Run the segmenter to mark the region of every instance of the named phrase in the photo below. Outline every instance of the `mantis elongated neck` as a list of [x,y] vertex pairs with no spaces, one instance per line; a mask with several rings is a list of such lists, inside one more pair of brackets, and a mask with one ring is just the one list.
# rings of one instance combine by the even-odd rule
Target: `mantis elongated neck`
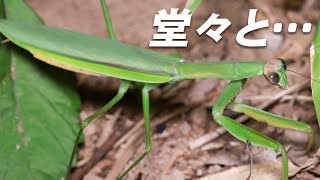
[[177,72],[181,79],[187,79],[210,78],[219,78],[227,80],[237,80],[247,78],[249,77],[262,75],[265,64],[260,62],[252,61],[239,62],[235,61],[225,61],[223,62],[209,62],[203,63],[185,62],[181,62],[176,65]]

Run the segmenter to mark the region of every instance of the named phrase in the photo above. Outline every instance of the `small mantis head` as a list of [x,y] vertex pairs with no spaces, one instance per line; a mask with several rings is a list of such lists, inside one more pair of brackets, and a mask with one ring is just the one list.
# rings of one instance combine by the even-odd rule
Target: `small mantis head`
[[288,83],[286,71],[286,62],[282,59],[278,58],[274,58],[276,59],[273,59],[268,62],[267,63],[264,68],[264,75],[265,77],[271,84],[276,85],[282,89],[287,89],[288,87]]

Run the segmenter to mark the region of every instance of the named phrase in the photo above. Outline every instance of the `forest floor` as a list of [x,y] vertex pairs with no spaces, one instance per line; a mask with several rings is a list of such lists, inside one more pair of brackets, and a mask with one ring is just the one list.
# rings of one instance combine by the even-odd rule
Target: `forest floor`
[[[245,143],[234,138],[215,122],[211,115],[212,105],[228,82],[224,80],[212,79],[198,79],[162,85],[151,93],[152,151],[139,165],[130,172],[126,179],[131,180],[193,180],[246,179],[249,173],[250,155]],[[295,63],[288,65],[289,69],[309,76],[310,72],[309,51],[317,21],[320,15],[320,2],[315,0],[244,0],[232,1],[218,0],[212,1],[204,0],[192,17],[192,26],[186,29],[188,44],[188,48],[151,48],[153,50],[165,53],[178,52],[185,59],[196,62],[213,62],[227,60],[254,60],[266,62],[273,58],[294,59]],[[288,151],[289,161],[289,174],[292,179],[313,179],[320,176],[319,149],[320,144],[319,131],[315,112],[311,97],[310,80],[288,71],[289,89],[285,91],[271,85],[262,76],[250,78],[242,92],[238,96],[237,101],[283,116],[312,125],[316,130],[316,144],[309,154],[303,149],[307,142],[308,135],[299,132],[279,129],[257,122],[238,113],[227,111],[226,115],[240,121],[245,125],[258,131],[282,143]],[[132,87],[123,100],[103,116],[96,120],[85,129],[85,143],[80,146],[79,161],[72,175],[73,179],[99,180],[103,179],[112,180],[137,159],[144,151],[145,141],[141,97],[139,90]],[[149,49],[148,44],[156,30],[152,25],[154,16],[161,9],[169,9],[174,7],[183,8],[185,3],[183,0],[132,1],[128,0],[108,0],[109,8],[118,40],[130,44]],[[43,18],[48,25],[78,31],[103,37],[107,36],[99,1],[75,0],[34,0],[25,0]],[[116,93],[120,80],[106,77],[92,77],[78,74],[78,87],[83,101],[83,105],[80,116],[83,119],[99,109]],[[251,179],[281,179],[281,157],[272,150],[253,146],[252,152],[254,165]],[[268,19],[271,27],[248,34],[249,38],[267,38],[268,43],[266,48],[244,48],[235,41],[236,34],[247,24],[249,9],[258,8],[257,21]],[[213,13],[219,14],[223,18],[227,18],[233,23],[223,34],[222,40],[217,43],[205,34],[199,36],[196,31],[209,17]],[[286,25],[290,22],[296,22],[300,28],[305,21],[313,23],[312,33],[307,34],[301,33],[301,28],[295,33],[284,32],[279,34],[272,33],[273,23],[281,22]]]

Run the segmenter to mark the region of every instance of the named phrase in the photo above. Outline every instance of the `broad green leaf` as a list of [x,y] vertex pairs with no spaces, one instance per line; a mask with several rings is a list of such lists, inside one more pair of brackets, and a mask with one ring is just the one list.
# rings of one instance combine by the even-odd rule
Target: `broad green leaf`
[[187,0],[186,7],[184,8],[190,9],[191,13],[193,14],[197,8],[200,4],[202,0]]
[[43,23],[42,19],[25,4],[23,0],[2,0],[3,2],[5,13],[3,18],[25,22],[36,23],[43,24]]
[[319,19],[316,31],[314,38],[313,46],[311,50],[311,73],[312,78],[316,81],[311,81],[313,98],[318,120],[319,126],[320,128],[320,82],[319,84],[320,80],[320,19]]
[[[61,179],[65,174],[67,170],[67,166],[72,149],[78,127],[78,111],[80,107],[80,100],[74,85],[75,80],[73,74],[57,68],[52,67],[35,59],[26,51],[17,47],[11,43],[0,46],[0,152],[0,179],[8,180],[21,179]],[[39,17],[21,0],[0,0],[0,18],[13,19],[19,21],[37,23],[42,23]],[[2,41],[4,37],[0,37]]]

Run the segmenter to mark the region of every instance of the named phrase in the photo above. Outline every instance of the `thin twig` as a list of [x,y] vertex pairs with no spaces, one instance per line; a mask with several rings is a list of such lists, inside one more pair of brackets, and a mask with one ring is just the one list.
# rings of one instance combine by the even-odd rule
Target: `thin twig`
[[[154,127],[167,121],[178,115],[182,114],[190,110],[188,109],[190,108],[182,107],[158,119],[153,122],[151,122],[151,128],[155,128]],[[132,136],[134,135],[132,134],[137,134],[138,130],[143,130],[143,128],[144,122],[143,117],[134,127],[119,140],[114,146],[114,148],[117,148],[126,141]]]
[[[77,168],[72,174],[72,179],[82,179],[87,172],[88,172],[102,159],[106,156],[109,151],[113,149],[116,144],[118,145],[120,140],[122,142],[128,140],[129,136],[126,134],[132,134],[131,132],[135,133],[131,139],[130,137],[130,142],[127,142],[128,145],[132,144],[137,141],[133,141],[133,139],[137,139],[143,135],[144,130],[142,127],[143,123],[143,119],[142,121],[142,125],[140,122],[135,126],[131,128],[130,127],[130,131],[128,131],[129,129],[120,132],[127,132],[129,133],[121,133],[118,131],[114,131],[114,132],[113,136],[110,136],[110,138],[106,140],[102,146],[98,148],[90,160],[86,164],[81,167]],[[189,108],[183,107],[185,108],[180,108],[173,112],[152,122],[151,123],[151,128],[153,128],[160,124],[161,124],[169,120],[178,115],[188,112],[191,109]],[[128,138],[123,139],[124,136]]]
[[99,147],[103,145],[106,140],[108,140],[111,135],[116,123],[120,116],[122,111],[122,108],[119,108],[114,114],[110,115],[106,115],[106,116],[108,119],[108,121],[103,123],[102,126],[103,131],[100,136],[98,140],[97,141],[96,146]]
[[[115,127],[116,122],[120,116],[121,112],[122,112],[122,108],[120,108],[112,115],[106,115],[108,121],[103,123],[103,131],[98,140],[96,143],[96,147],[94,148],[98,148],[103,145],[104,142],[106,142],[107,138],[108,140],[113,131],[114,125]],[[92,157],[93,152],[92,154],[91,152],[90,156],[84,157],[85,158],[79,161],[78,162],[76,166],[79,167],[80,167],[87,163]]]
[[[112,168],[112,174],[107,176],[106,180],[112,179],[115,175],[119,175],[121,171],[121,167],[122,169],[126,163],[130,160],[132,153],[130,157],[124,158],[123,150],[121,152],[121,149],[126,149],[130,149],[130,152],[133,151],[138,148],[137,144],[141,144],[139,143],[144,134],[144,129],[143,127],[144,121],[143,119],[124,136],[127,138],[122,139],[122,138],[116,143],[115,143],[114,147],[117,147],[121,145],[123,145],[126,147],[120,148],[121,153],[117,155],[119,155],[120,159],[119,157],[114,164],[116,164]],[[174,118],[174,117],[179,115],[185,113],[191,109],[189,108],[182,107],[160,118],[156,119],[152,122],[151,123],[151,129],[153,129],[160,124],[164,123]]]
[[0,43],[0,44],[4,44],[10,42],[10,40],[8,39],[4,39],[6,40],[2,40]]
[[[283,102],[290,100],[301,101],[305,102],[309,102],[313,101],[313,100],[312,96],[300,95],[295,96],[293,95],[286,95],[284,96],[278,101]],[[250,100],[251,101],[263,101],[268,100],[274,97],[272,95],[268,96],[261,95],[263,96],[251,96],[239,97],[238,100],[239,101],[241,102]]]
[[93,167],[105,156],[106,156],[109,151],[112,150],[114,143],[116,143],[124,134],[128,129],[127,129],[123,131],[114,131],[114,134],[100,147],[99,147],[93,155],[91,159],[87,163],[80,167],[74,170],[74,171],[72,174],[71,179],[82,179],[92,168]]
[[108,173],[105,179],[106,180],[112,180],[117,179],[117,177],[121,172],[123,168],[127,163],[130,159],[134,153],[135,151],[135,149],[132,145],[131,147],[120,149],[117,155],[119,156],[119,159],[118,159],[113,163],[111,171]]

